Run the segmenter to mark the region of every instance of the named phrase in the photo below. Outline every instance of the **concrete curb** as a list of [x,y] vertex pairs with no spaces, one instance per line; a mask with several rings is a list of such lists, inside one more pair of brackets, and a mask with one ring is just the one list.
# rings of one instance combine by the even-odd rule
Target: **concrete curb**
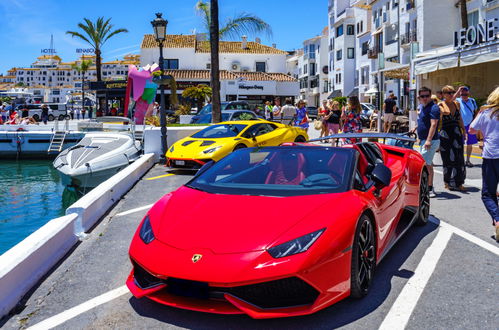
[[66,210],[66,214],[76,213],[78,216],[75,222],[75,233],[80,236],[94,226],[95,224],[108,210],[115,203],[154,165],[155,155],[151,153],[142,156],[133,163],[110,178],[88,193],[72,205]]
[[74,224],[77,219],[77,214],[72,214],[53,219],[37,230],[15,246],[0,256],[0,318],[9,313],[29,290],[55,265],[60,261],[77,242],[78,238],[74,233]]

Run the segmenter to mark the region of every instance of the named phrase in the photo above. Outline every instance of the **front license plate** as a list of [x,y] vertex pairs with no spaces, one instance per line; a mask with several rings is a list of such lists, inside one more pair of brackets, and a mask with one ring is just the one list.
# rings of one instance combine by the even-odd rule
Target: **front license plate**
[[176,165],[183,166],[185,165],[185,161],[181,160],[176,160],[175,163]]

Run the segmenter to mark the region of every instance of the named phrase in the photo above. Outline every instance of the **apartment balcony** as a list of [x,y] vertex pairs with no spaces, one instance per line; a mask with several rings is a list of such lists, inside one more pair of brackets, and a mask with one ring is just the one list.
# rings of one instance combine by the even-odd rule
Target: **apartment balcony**
[[410,33],[402,35],[401,38],[401,45],[408,45],[412,42],[416,42],[417,40],[417,31],[415,30],[411,31],[410,32]]
[[379,48],[380,47],[373,47],[369,49],[367,54],[369,59],[376,59],[378,58],[378,54],[381,52]]

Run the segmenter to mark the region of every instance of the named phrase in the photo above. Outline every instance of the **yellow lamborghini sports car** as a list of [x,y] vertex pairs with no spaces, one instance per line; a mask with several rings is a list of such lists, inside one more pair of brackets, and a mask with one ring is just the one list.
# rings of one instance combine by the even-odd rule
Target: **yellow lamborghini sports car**
[[173,144],[166,153],[167,165],[173,168],[183,168],[198,169],[207,162],[212,160],[217,161],[233,151],[242,148],[260,146],[277,146],[286,142],[304,142],[309,139],[306,131],[300,128],[262,120],[252,120],[250,121],[234,121],[224,122],[209,126],[188,137],[182,139]]

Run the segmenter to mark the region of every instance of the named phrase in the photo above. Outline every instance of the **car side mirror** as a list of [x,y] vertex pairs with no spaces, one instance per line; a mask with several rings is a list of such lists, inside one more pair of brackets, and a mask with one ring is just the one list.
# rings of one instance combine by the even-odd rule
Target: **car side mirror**
[[376,164],[370,175],[376,189],[379,190],[385,187],[389,186],[391,180],[392,174],[391,170],[385,165],[380,163]]
[[252,140],[256,141],[257,132],[256,134],[256,132],[252,132],[251,136],[252,138]]
[[194,176],[194,177],[198,177],[200,175],[205,172],[215,164],[216,163],[212,160],[203,165],[197,172]]

